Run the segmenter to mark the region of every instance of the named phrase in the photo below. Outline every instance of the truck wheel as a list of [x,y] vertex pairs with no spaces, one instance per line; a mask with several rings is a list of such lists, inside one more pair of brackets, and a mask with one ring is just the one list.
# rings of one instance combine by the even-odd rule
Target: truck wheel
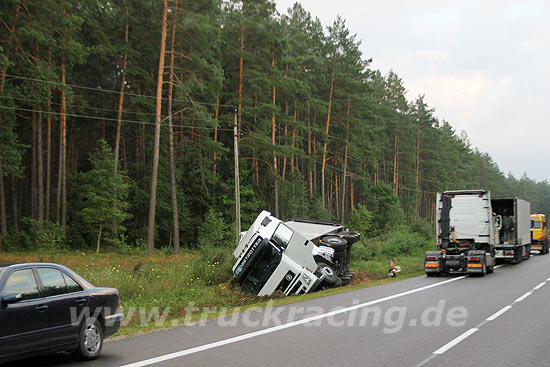
[[487,274],[490,274],[494,272],[494,264],[492,265],[486,269]]
[[329,235],[322,238],[321,239],[320,245],[322,245],[327,246],[332,248],[336,251],[334,252],[344,251],[346,248],[348,244],[346,240],[343,238],[338,236],[330,235]]
[[530,256],[531,256],[530,249],[530,245],[526,245],[525,247],[524,245],[524,249],[526,252],[525,257],[524,255],[523,260],[529,260]]
[[521,263],[522,259],[523,259],[522,248],[523,247],[516,247],[514,250],[514,259],[512,263],[514,264],[518,264]]
[[486,275],[487,271],[487,269],[485,261],[483,259],[482,264],[482,271],[479,275],[480,277],[484,277]]
[[336,271],[332,266],[324,262],[318,262],[317,265],[318,266],[317,271],[322,274],[325,274],[324,282],[328,285],[336,285],[336,284],[339,280],[341,281],[339,277],[337,276]]

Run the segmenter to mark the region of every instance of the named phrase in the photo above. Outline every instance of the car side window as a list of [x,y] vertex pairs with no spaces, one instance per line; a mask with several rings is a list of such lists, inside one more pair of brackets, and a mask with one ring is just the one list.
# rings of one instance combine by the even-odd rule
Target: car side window
[[35,299],[40,297],[40,295],[37,283],[33,273],[31,269],[25,269],[21,270],[17,270],[12,273],[7,280],[3,290],[2,289],[2,294],[21,294],[23,300],[28,300]]
[[64,278],[62,274],[59,270],[51,268],[37,268],[37,272],[42,283],[44,290],[43,288],[44,297],[54,296],[67,293],[67,286],[65,282]]
[[74,280],[69,276],[67,274],[63,273],[63,276],[65,280],[67,287],[68,294],[69,293],[78,292],[83,290],[83,288]]

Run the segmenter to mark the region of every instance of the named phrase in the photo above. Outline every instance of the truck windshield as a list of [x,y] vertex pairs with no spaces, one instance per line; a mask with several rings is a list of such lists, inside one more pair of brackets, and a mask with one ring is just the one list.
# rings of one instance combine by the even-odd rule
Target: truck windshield
[[541,222],[539,221],[532,221],[531,224],[531,228],[536,229],[540,229],[541,227]]

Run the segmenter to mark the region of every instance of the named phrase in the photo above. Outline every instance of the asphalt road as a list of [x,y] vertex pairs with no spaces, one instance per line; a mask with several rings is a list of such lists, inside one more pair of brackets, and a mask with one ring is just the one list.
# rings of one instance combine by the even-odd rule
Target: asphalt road
[[505,265],[483,278],[458,277],[436,278],[419,277],[370,288],[266,310],[257,310],[232,318],[207,322],[202,325],[181,327],[126,339],[107,342],[99,359],[93,362],[77,363],[67,353],[16,362],[7,366],[87,366],[131,367],[206,366],[222,367],[239,366],[289,366],[312,367],[341,365],[350,366],[445,366],[468,365],[505,366],[550,366],[550,319],[548,312],[550,301],[550,255],[534,257],[517,265]]

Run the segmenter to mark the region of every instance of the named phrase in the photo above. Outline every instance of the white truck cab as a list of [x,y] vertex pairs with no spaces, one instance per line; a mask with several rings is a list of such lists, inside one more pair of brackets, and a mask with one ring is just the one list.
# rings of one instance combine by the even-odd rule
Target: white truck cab
[[[341,225],[328,222],[297,220],[286,223],[276,218],[266,211],[262,211],[249,229],[241,238],[238,245],[233,254],[236,260],[233,270],[234,275],[243,288],[252,293],[262,296],[270,295],[277,290],[281,290],[285,295],[309,293],[318,289],[321,284],[342,285],[342,279],[354,275],[345,267],[339,266],[346,260],[349,267],[349,253],[351,249],[351,244],[360,238],[359,234],[345,230]],[[339,254],[336,260],[334,256],[347,250],[347,257]]]

